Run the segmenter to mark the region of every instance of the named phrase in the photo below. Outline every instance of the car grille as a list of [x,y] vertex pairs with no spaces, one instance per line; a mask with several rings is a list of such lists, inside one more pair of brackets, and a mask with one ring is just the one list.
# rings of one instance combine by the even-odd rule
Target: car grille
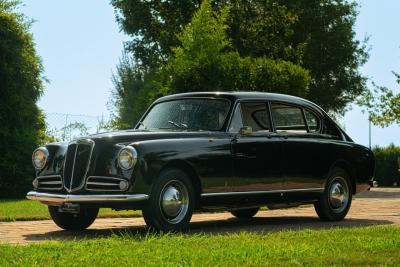
[[64,181],[64,186],[66,190],[70,192],[78,190],[84,185],[85,180],[88,170],[91,158],[94,142],[88,139],[79,140],[69,144],[66,155],[64,165],[64,171],[63,175]]
[[87,179],[86,188],[89,191],[126,191],[120,189],[120,182],[123,181],[128,181],[125,179],[113,177],[93,176],[92,176]]
[[52,176],[41,176],[36,178],[37,182],[37,188],[41,190],[52,190],[57,191],[62,189],[62,179],[60,175],[54,175]]

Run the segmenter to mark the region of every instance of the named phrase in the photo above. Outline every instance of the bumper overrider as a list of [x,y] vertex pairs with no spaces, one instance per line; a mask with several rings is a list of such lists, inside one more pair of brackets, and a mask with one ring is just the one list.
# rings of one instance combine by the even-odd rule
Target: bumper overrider
[[75,203],[102,204],[124,202],[138,202],[148,200],[149,196],[145,194],[119,194],[97,195],[83,195],[61,194],[46,193],[34,191],[27,192],[26,198],[31,200],[35,200],[46,203],[60,204],[67,203]]

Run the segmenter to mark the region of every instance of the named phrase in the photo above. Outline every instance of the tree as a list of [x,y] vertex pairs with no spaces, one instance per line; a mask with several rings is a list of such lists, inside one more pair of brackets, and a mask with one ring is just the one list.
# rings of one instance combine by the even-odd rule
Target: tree
[[45,132],[44,116],[37,106],[36,103],[43,91],[42,64],[36,53],[32,36],[29,32],[30,22],[21,14],[16,12],[19,2],[15,1],[0,0],[0,106],[0,189],[0,197],[15,197],[22,196],[30,187],[33,174],[33,168],[31,162],[31,156],[33,151],[44,138]]
[[154,98],[158,91],[157,86],[157,79],[156,71],[150,71],[139,66],[128,54],[124,53],[117,67],[117,71],[112,78],[114,86],[113,94],[111,100],[111,104],[114,118],[111,123],[111,128],[126,129],[133,128],[136,124],[140,117]]
[[302,59],[302,66],[309,70],[311,75],[311,82],[307,98],[317,103],[327,110],[333,112],[343,114],[347,105],[355,101],[358,96],[368,90],[366,84],[366,78],[361,75],[359,68],[367,61],[368,57],[367,50],[365,46],[366,40],[363,43],[355,39],[355,33],[353,29],[357,15],[357,3],[345,0],[320,0],[300,1],[282,0],[281,3],[286,5],[288,9],[298,15],[298,19],[294,25],[293,29],[294,33],[291,37],[293,43],[307,42]]
[[[235,0],[214,0],[210,2],[214,8],[219,8],[226,4],[230,4],[231,8],[230,16],[227,21],[228,27],[227,33],[233,48],[242,57],[264,57],[276,60],[283,60],[298,64],[310,71],[311,81],[308,92],[305,97],[317,103],[327,110],[336,113],[343,113],[347,105],[366,90],[366,79],[358,71],[359,67],[365,63],[368,57],[365,47],[362,43],[356,40],[353,28],[357,13],[357,6],[355,2],[344,0],[320,0],[302,1],[280,0],[257,0],[253,1]],[[201,0],[162,1],[158,0],[110,0],[116,11],[116,17],[123,31],[132,37],[132,40],[126,43],[126,51],[132,55],[136,65],[147,69],[157,69],[160,65],[165,64],[174,53],[172,48],[179,45],[178,33],[190,22],[194,12],[200,7]]]
[[[359,98],[357,103],[368,111],[370,121],[374,124],[382,127],[386,127],[393,123],[400,125],[400,93],[396,94],[391,90],[384,86],[379,86],[373,83],[373,90],[364,92],[364,94]],[[398,84],[400,84],[400,76],[397,72],[393,72],[396,78]]]
[[229,28],[227,21],[229,17],[230,6],[226,5],[218,11],[213,11],[209,1],[205,0],[199,9],[194,15],[191,22],[183,28],[182,32],[177,35],[180,45],[172,49],[173,53],[165,68],[161,68],[161,72],[168,80],[164,87],[164,93],[179,93],[191,91],[208,91],[229,90],[236,91],[240,90],[274,92],[287,93],[305,97],[309,79],[308,72],[300,67],[288,61],[272,59],[264,56],[256,57],[242,57],[234,48],[231,41],[227,35]]
[[153,72],[146,72],[125,57],[117,70],[118,74],[116,81],[116,95],[115,99],[123,126],[126,118],[138,120],[138,110],[143,104],[147,105],[157,97],[168,94],[195,91],[241,90],[275,92],[285,93],[305,97],[309,79],[309,73],[299,66],[288,61],[271,59],[264,56],[258,57],[243,57],[236,51],[227,35],[229,28],[227,21],[229,17],[230,5],[223,6],[219,11],[214,11],[209,1],[205,0],[192,19],[177,36],[180,45],[172,48],[172,54],[168,61]]

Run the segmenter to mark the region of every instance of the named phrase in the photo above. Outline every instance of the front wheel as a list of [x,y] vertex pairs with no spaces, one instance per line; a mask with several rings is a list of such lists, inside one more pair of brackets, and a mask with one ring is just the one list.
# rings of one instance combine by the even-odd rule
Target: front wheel
[[163,171],[155,182],[148,203],[142,212],[145,222],[149,227],[159,231],[173,231],[175,232],[185,230],[188,226],[193,213],[194,201],[194,188],[187,174],[178,169],[168,169]]
[[87,228],[94,222],[97,217],[99,209],[97,208],[91,208],[81,207],[78,213],[67,213],[59,211],[59,207],[53,206],[47,206],[51,217],[55,224],[61,228],[67,230],[83,230]]
[[347,214],[350,208],[352,200],[352,189],[349,176],[347,172],[340,168],[334,168],[328,178],[324,192],[321,196],[319,200],[314,204],[315,209],[318,215],[321,220],[330,221],[338,221],[343,219]]

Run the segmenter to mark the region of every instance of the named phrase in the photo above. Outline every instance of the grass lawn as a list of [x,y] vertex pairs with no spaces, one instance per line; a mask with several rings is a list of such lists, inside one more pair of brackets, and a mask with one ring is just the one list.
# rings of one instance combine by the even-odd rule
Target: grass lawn
[[[0,221],[10,221],[33,220],[37,220],[50,219],[46,205],[44,205],[37,201],[23,200],[0,200]],[[141,216],[141,211],[114,211],[110,209],[100,209],[99,217],[136,217]]]
[[245,232],[233,234],[217,235],[176,235],[172,234],[162,235],[147,235],[119,234],[112,237],[80,241],[57,241],[23,246],[19,245],[0,245],[0,266],[127,266],[161,265],[178,266],[282,266],[313,265],[324,266],[355,266],[369,266],[373,265],[400,266],[400,227],[390,226],[377,226],[358,228],[338,228],[327,230],[316,230],[284,231],[268,233],[251,233]]

